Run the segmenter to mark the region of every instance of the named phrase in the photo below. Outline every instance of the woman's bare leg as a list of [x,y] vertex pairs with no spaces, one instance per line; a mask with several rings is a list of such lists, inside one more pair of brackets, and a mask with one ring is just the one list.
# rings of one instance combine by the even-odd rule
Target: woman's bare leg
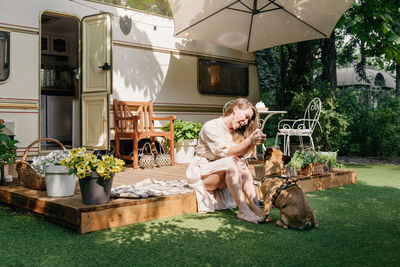
[[216,172],[207,176],[202,177],[203,183],[207,191],[213,191],[217,189],[222,189],[226,187],[226,175],[225,171],[218,171],[220,172]]
[[257,216],[262,217],[263,213],[259,206],[259,203],[254,184],[253,177],[250,171],[251,170],[245,169],[247,170],[241,170],[242,180],[242,184],[243,192],[245,193],[249,200],[252,210]]
[[[243,191],[243,187],[242,176],[237,163],[236,160],[232,159],[229,169],[226,171],[222,171],[218,172],[202,177],[203,183],[207,191],[213,191],[217,189],[222,189],[228,186],[228,188],[236,203],[238,207],[238,218],[246,221],[256,223],[260,218],[255,214],[251,211],[246,202],[245,196]],[[261,216],[263,215],[261,212]]]
[[249,222],[256,223],[260,218],[255,214],[251,211],[246,202],[242,187],[242,179],[240,171],[236,160],[232,159],[230,167],[226,173],[226,183],[230,192],[232,195],[238,207],[238,218]]

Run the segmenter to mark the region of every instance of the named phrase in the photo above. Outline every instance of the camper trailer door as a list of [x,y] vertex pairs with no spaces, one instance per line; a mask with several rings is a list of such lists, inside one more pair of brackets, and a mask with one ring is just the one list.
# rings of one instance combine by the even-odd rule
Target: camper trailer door
[[94,149],[109,150],[109,103],[108,99],[111,92],[112,76],[111,63],[112,65],[112,56],[111,15],[106,13],[82,18],[82,93],[81,97],[82,109],[82,145],[88,148]]

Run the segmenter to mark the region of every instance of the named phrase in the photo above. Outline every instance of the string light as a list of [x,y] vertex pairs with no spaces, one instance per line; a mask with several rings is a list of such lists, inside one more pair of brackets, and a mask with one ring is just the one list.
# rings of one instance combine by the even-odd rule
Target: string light
[[[142,13],[141,14],[138,10],[137,12],[138,12],[137,14],[133,16],[129,16],[132,20],[134,22],[139,23],[153,27],[153,30],[157,30],[158,27],[163,28],[168,28],[172,29],[174,27],[162,25],[158,25],[144,22],[140,21],[147,15]],[[83,6],[93,9],[101,13],[105,13],[103,12],[105,11],[98,8],[79,2],[76,0],[70,0],[70,1]],[[141,15],[143,16],[139,19],[135,19],[133,18],[137,15]],[[119,17],[119,15],[111,12],[108,13],[112,13],[115,16]],[[126,10],[128,9],[122,6],[120,7]]]

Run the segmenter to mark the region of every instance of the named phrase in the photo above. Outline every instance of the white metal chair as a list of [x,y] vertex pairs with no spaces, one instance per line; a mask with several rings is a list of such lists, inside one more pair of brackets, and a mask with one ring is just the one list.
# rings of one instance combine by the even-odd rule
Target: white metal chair
[[223,109],[222,115],[226,114],[225,113],[226,108],[236,100],[234,99],[228,101],[224,104]]
[[290,136],[298,136],[300,140],[300,146],[303,147],[303,137],[306,136],[310,138],[310,144],[313,149],[315,149],[313,140],[312,135],[316,124],[319,124],[319,120],[321,109],[321,100],[317,97],[312,99],[307,108],[304,114],[303,119],[296,119],[298,120],[291,119],[287,119],[281,120],[278,124],[278,131],[275,142],[275,147],[277,147],[278,136],[283,136],[283,151],[285,155],[290,155]]

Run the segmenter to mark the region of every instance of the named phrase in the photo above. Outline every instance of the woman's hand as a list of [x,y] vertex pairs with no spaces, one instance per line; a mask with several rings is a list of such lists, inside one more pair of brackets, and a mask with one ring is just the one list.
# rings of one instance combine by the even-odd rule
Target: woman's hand
[[262,130],[260,129],[256,129],[249,137],[250,141],[252,145],[262,145],[266,138],[266,135],[262,133]]
[[255,146],[256,145],[262,145],[266,138],[266,135],[262,133],[262,129],[257,129],[247,138],[244,141],[230,147],[227,153],[228,156],[242,156],[249,152],[249,149]]

